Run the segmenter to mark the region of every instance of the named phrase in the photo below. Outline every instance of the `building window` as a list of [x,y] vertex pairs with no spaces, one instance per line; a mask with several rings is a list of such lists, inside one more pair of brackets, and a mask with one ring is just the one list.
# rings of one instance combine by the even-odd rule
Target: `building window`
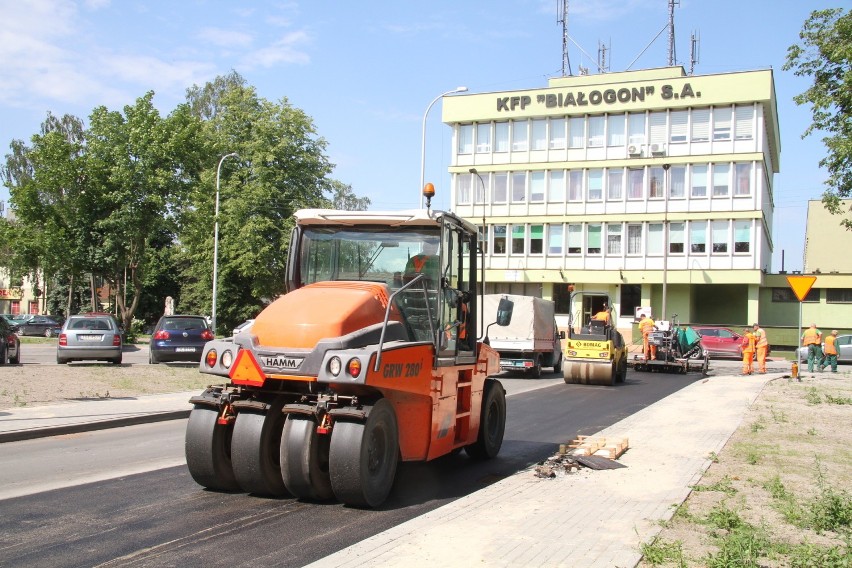
[[751,231],[751,226],[752,224],[750,220],[736,220],[734,223],[734,253],[746,253],[750,252]]
[[711,226],[712,252],[716,254],[727,254],[728,250],[729,236],[729,221],[713,221]]
[[606,225],[607,229],[607,255],[616,256],[620,256],[622,253],[622,224],[611,224],[609,223]]
[[713,164],[713,197],[729,197],[729,180],[730,164]]
[[585,137],[585,121],[584,117],[571,117],[569,124],[569,148],[582,148],[586,145],[584,143]]
[[693,165],[691,169],[691,196],[694,198],[702,198],[707,197],[707,165]]
[[564,170],[552,170],[548,173],[550,177],[548,199],[551,202],[565,202],[565,177]]
[[627,255],[642,255],[642,224],[627,224]]
[[669,198],[684,198],[686,190],[686,166],[672,166],[669,171],[669,180],[670,184],[669,193]]
[[591,170],[588,170],[588,201],[601,201],[603,197],[603,170],[599,169],[595,169]]
[[589,118],[589,140],[588,147],[604,147],[605,122],[605,116],[593,116]]
[[472,175],[468,174],[468,175],[461,174],[456,176],[457,190],[457,203],[460,205],[465,205],[470,204],[471,194],[471,183]]
[[664,198],[664,171],[662,167],[653,166],[649,168],[649,198]]
[[692,110],[691,141],[694,142],[709,142],[709,121],[710,113],[709,109]]
[[649,116],[649,142],[652,144],[658,144],[663,145],[666,141],[666,132],[667,116],[665,111],[659,112],[651,112]]
[[476,154],[486,154],[491,152],[491,123],[481,123],[477,124],[476,133]]
[[509,151],[509,122],[495,122],[494,149],[495,153],[505,153]]
[[550,150],[563,150],[566,146],[566,139],[567,119],[563,118],[552,119],[550,124],[549,143]]
[[[784,288],[772,288],[772,302],[779,302],[790,303],[799,301],[793,292],[788,286]],[[804,302],[820,302],[820,289],[812,288],[805,297]]]
[[536,171],[530,173],[530,202],[543,202],[545,194],[545,171]]
[[547,138],[547,133],[546,129],[547,123],[546,119],[533,119],[531,125],[532,134],[531,149],[534,150],[546,150],[548,141]]
[[20,300],[10,300],[10,313],[13,315],[21,315],[21,305]]
[[508,173],[494,173],[494,195],[493,203],[507,203],[508,187]]
[[494,239],[493,247],[495,255],[506,255],[506,247],[507,229],[506,225],[496,225],[493,227]]
[[582,225],[573,224],[568,226],[568,254],[581,254],[582,250]]
[[548,255],[562,255],[563,251],[563,225],[559,224],[552,224],[548,226]]
[[684,223],[681,222],[677,223],[670,223],[669,228],[669,253],[674,254],[682,254],[684,251]]
[[569,186],[568,201],[582,201],[583,197],[583,190],[582,186],[583,180],[583,170],[571,170],[569,173]]
[[628,143],[632,145],[640,145],[645,143],[645,113],[628,113]]
[[688,121],[688,111],[684,110],[680,111],[672,111],[670,115],[671,124],[670,139],[670,143],[687,143]]
[[530,254],[540,255],[543,253],[544,237],[544,225],[530,225],[530,245],[529,250]]
[[521,203],[526,201],[526,172],[514,172],[512,175],[512,203]]
[[616,169],[609,169],[607,177],[607,196],[608,200],[616,201],[617,200],[622,200],[623,196],[623,179],[624,171],[621,167]]
[[521,121],[512,121],[512,151],[517,152],[528,151],[528,127],[529,121],[523,120]]
[[731,140],[731,123],[732,111],[731,107],[723,107],[713,109],[713,141],[726,141]]
[[630,318],[635,318],[636,308],[641,307],[641,285],[631,284],[625,284],[621,286],[621,291],[619,313],[621,317]]
[[511,252],[514,255],[522,255],[525,251],[524,249],[526,237],[526,229],[525,225],[512,225]]
[[611,147],[618,146],[624,146],[626,138],[625,139],[626,118],[624,114],[616,114],[614,115],[609,115],[607,120],[608,136],[608,140],[607,145]]
[[628,193],[627,195],[628,199],[644,199],[644,190],[643,186],[644,178],[644,168],[628,168]]
[[751,195],[751,163],[738,163],[735,167],[734,196],[747,196]]
[[747,140],[753,138],[754,110],[752,105],[739,105],[735,107],[735,138],[738,140]]
[[601,240],[602,224],[587,224],[587,245],[586,252],[590,255],[597,255],[601,254]]
[[458,143],[458,154],[473,154],[473,124],[464,124],[459,126]]
[[658,256],[663,254],[663,225],[660,223],[651,223],[648,225],[647,248],[647,253],[650,255],[654,255]]
[[484,204],[486,200],[487,190],[490,184],[491,177],[491,173],[479,174],[482,175],[482,182],[479,181],[479,177],[471,173],[470,181],[474,198],[474,202],[478,204]]
[[706,245],[707,221],[692,221],[690,224],[690,252],[693,254],[706,254]]
[[847,288],[841,289],[836,289],[830,288],[826,290],[826,303],[852,303],[852,289]]

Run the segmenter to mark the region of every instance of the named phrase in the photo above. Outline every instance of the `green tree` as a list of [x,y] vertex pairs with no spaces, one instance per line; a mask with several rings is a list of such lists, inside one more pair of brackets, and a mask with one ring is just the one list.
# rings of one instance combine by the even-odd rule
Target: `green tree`
[[300,208],[328,206],[329,201],[324,195],[331,191],[331,165],[324,154],[327,142],[317,135],[312,119],[284,99],[276,103],[261,98],[237,73],[202,87],[195,87],[187,91],[188,104],[204,123],[204,132],[214,153],[210,155],[200,183],[193,194],[193,206],[182,209],[181,250],[182,309],[210,314],[211,298],[216,168],[222,155],[235,151],[239,157],[225,160],[221,167],[220,190],[217,320],[220,329],[229,329],[244,320],[253,317],[268,303],[284,291],[286,262],[294,211]]
[[[813,122],[804,133],[803,138],[819,130],[828,134],[823,139],[827,149],[827,156],[819,162],[828,171],[827,188],[823,196],[823,203],[828,210],[835,214],[842,213],[841,199],[852,195],[852,63],[852,13],[844,13],[843,9],[813,11],[800,32],[801,45],[792,45],[788,49],[784,70],[793,70],[795,75],[813,77],[813,84],[806,91],[793,98],[798,105],[811,104]],[[848,229],[852,229],[852,218],[846,218],[841,223]]]
[[331,197],[331,209],[358,211],[364,211],[368,209],[372,201],[367,197],[357,197],[352,190],[352,186],[336,180],[332,180],[330,185]]
[[174,212],[181,207],[197,180],[202,143],[199,137],[200,122],[190,115],[188,105],[182,105],[163,119],[153,105],[153,92],[149,92],[121,113],[98,107],[92,113],[87,138],[87,173],[90,177],[89,183],[104,205],[105,211],[94,225],[100,241],[93,251],[95,265],[116,293],[115,298],[125,329],[129,328],[143,293],[146,271],[152,260],[151,242],[163,238],[163,233],[174,234],[176,229]]

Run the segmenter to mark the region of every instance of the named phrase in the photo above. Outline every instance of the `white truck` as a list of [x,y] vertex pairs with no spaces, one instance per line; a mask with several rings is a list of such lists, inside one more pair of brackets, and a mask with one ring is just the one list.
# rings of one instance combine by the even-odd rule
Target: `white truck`
[[496,321],[498,304],[503,297],[514,302],[513,316],[509,325],[504,327],[492,326],[488,333],[491,347],[499,353],[501,370],[522,371],[534,377],[540,377],[542,367],[552,367],[557,374],[562,372],[562,353],[561,340],[564,336],[564,331],[559,331],[555,319],[555,307],[554,302],[535,297],[506,294],[489,294],[484,297],[483,312],[486,326]]

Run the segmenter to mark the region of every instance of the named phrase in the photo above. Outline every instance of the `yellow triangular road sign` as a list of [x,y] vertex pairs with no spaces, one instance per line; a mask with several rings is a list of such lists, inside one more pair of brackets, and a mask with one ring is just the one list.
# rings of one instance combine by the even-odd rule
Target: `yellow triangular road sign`
[[803,302],[817,279],[817,276],[787,276],[786,278],[789,285],[800,302]]

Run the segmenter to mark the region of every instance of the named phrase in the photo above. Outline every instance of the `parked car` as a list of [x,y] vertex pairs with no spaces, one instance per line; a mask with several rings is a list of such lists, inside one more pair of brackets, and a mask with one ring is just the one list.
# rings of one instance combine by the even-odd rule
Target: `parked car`
[[[695,325],[691,325],[692,329],[701,334],[701,347],[712,357],[728,357],[742,359],[743,354],[742,349],[742,345],[743,335],[727,327]],[[767,350],[767,355],[771,354],[771,345]]]
[[161,317],[156,326],[149,345],[149,364],[164,362],[182,361],[187,362],[199,362],[201,357],[204,345],[215,337],[204,316],[188,315],[170,315]]
[[110,314],[98,315],[88,315],[82,314],[70,316],[61,329],[57,349],[57,364],[64,364],[77,360],[105,360],[119,365],[122,361],[122,351],[123,347],[122,332],[114,318]]
[[[838,362],[852,363],[852,335],[837,335],[836,345],[838,353]],[[808,347],[799,347],[798,352],[800,360],[805,361],[807,360]]]
[[39,315],[35,315],[24,321],[15,320],[16,332],[18,336],[37,336],[52,337],[58,335],[62,327],[62,323],[51,317]]
[[15,333],[15,329],[4,317],[0,317],[0,365],[4,365],[7,363],[18,364],[20,361],[20,341]]

